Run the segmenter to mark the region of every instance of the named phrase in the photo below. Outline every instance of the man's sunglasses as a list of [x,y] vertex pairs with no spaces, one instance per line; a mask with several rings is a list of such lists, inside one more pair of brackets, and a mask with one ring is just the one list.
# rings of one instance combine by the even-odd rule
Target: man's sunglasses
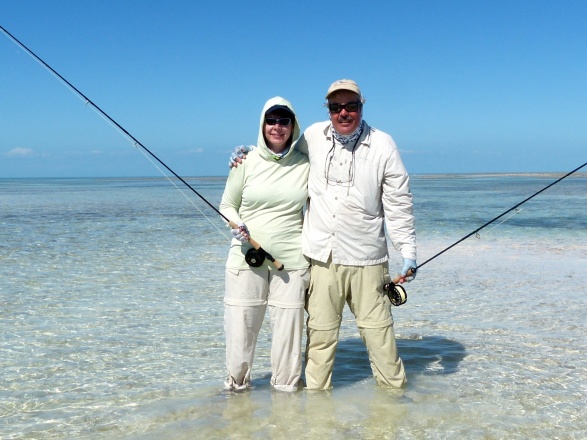
[[291,122],[291,118],[273,118],[267,117],[266,119],[265,117],[265,122],[267,125],[272,126],[278,124],[282,126],[289,126]]
[[328,104],[328,108],[331,113],[339,113],[344,109],[348,112],[355,112],[359,110],[361,106],[361,102],[351,102],[344,104],[334,103],[330,103]]

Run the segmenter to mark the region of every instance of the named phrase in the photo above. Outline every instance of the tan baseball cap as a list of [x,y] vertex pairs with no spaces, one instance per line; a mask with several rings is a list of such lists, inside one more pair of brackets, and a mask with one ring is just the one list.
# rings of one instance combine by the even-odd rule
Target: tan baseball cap
[[359,88],[359,87],[355,81],[348,79],[342,79],[338,80],[331,84],[325,97],[327,99],[333,93],[339,90],[347,90],[355,93],[359,96],[362,101],[364,101],[363,97]]

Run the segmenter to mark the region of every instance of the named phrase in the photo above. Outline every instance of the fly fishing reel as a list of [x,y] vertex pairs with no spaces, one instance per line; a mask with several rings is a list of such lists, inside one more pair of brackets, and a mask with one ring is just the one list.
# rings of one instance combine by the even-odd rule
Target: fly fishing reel
[[260,267],[263,263],[265,259],[265,251],[261,248],[258,249],[252,248],[246,252],[245,256],[245,260],[249,266],[254,267]]
[[270,261],[274,264],[278,271],[282,271],[284,268],[284,264],[276,262],[275,258],[261,247],[256,248],[252,248],[247,251],[245,255],[245,260],[249,266],[254,267],[261,267],[266,259]]
[[405,289],[401,285],[397,284],[397,285],[392,282],[389,282],[382,287],[388,296],[392,305],[396,306],[400,306],[405,303],[406,303],[407,299],[407,293]]

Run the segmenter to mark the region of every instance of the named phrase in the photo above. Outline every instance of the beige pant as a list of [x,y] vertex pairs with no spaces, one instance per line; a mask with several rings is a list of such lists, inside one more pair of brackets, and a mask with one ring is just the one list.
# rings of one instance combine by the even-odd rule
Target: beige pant
[[400,387],[406,383],[406,379],[403,364],[397,352],[390,301],[383,291],[383,285],[390,280],[386,263],[368,266],[346,266],[334,264],[330,260],[326,263],[312,261],[312,276],[306,306],[308,314],[307,329],[306,366],[305,373],[307,389],[331,389],[332,373],[344,305],[346,301],[355,318],[360,335],[366,345],[373,374],[379,384],[396,387]]
[[228,374],[225,384],[226,389],[243,389],[250,386],[254,354],[258,336],[268,304],[272,336],[271,363],[272,374],[271,383],[277,390],[292,391],[297,389],[301,376],[302,354],[301,344],[304,319],[304,298],[310,277],[308,269],[281,272],[262,269],[239,270],[227,269],[225,273],[225,310],[224,321],[226,336],[226,363]]

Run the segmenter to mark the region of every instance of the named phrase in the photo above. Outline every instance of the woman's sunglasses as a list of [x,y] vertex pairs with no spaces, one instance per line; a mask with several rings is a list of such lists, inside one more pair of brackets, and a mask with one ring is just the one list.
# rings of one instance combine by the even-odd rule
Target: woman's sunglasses
[[266,118],[265,119],[265,123],[268,125],[272,126],[278,124],[282,126],[289,126],[291,122],[291,118],[272,118],[268,117]]

